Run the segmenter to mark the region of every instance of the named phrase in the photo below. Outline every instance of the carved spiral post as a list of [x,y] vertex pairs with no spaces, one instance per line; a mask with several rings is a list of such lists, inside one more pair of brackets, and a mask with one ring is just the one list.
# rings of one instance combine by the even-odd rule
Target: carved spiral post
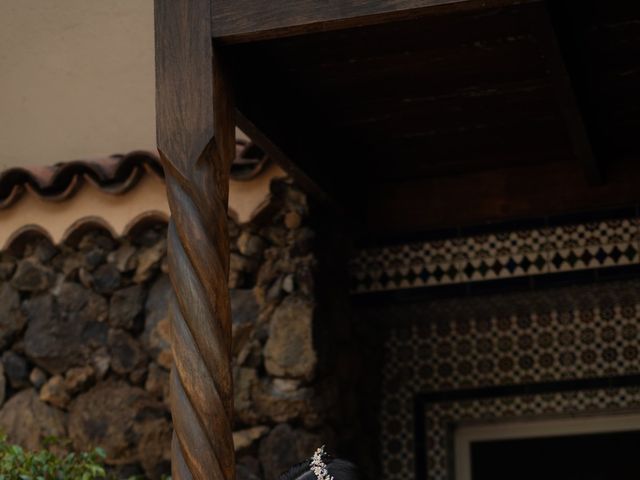
[[166,162],[168,193],[172,216],[168,231],[170,276],[174,287],[174,296],[171,303],[172,346],[174,361],[171,380],[171,401],[174,421],[173,460],[175,478],[226,479],[233,468],[234,451],[231,439],[232,393],[230,362],[231,331],[230,324],[229,299],[226,280],[228,276],[228,248],[226,214],[226,185],[216,182],[214,171],[216,164],[208,155],[213,148],[207,150],[198,161],[197,178],[184,178]]
[[233,395],[230,357],[231,345],[231,326],[228,287],[229,251],[227,225],[227,210],[229,171],[235,151],[232,101],[225,75],[211,41],[211,0],[155,0],[157,100],[156,104],[158,147],[165,171],[168,198],[172,216],[168,231],[168,251],[170,275],[174,290],[170,308],[174,365],[171,376],[171,406],[174,429],[172,448],[172,472],[174,480],[231,480],[235,478],[232,433]]

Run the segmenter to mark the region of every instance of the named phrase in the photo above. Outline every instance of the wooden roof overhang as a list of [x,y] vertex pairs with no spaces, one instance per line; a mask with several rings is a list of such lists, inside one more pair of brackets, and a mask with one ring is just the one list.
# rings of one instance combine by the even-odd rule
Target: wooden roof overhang
[[397,235],[439,228],[635,203],[638,199],[639,151],[633,135],[640,121],[640,25],[640,6],[637,2],[501,0],[487,1],[437,1],[337,2],[292,2],[222,1],[213,7],[212,34],[231,64],[239,123],[256,137],[284,166],[291,165],[359,220],[363,234]]
[[635,137],[640,119],[640,3],[621,0],[286,0],[156,0],[156,38],[158,146],[165,165],[173,223],[169,230],[176,301],[173,311],[175,367],[172,400],[176,432],[173,459],[174,478],[233,478],[233,451],[230,438],[231,397],[228,352],[230,336],[225,279],[228,267],[224,212],[235,121],[309,192],[345,213],[362,236],[379,237],[413,234],[434,229],[634,204],[640,199],[640,152]]

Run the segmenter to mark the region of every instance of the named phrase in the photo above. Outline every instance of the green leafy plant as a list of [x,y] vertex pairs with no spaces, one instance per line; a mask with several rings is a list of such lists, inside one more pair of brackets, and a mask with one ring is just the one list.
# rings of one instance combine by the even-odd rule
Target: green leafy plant
[[[114,476],[107,473],[104,467],[104,461],[107,455],[103,449],[97,448],[87,452],[56,453],[51,447],[57,446],[59,451],[69,451],[71,447],[70,442],[56,437],[48,437],[43,441],[44,449],[32,452],[19,446],[8,443],[5,435],[0,433],[0,480],[92,480],[96,479],[115,480]],[[144,477],[134,476],[127,480],[144,480]],[[162,480],[171,480],[171,476],[162,476]]]
[[88,452],[57,454],[52,451],[49,447],[53,445],[60,445],[61,441],[51,438],[46,440],[44,449],[33,452],[26,450],[19,446],[8,443],[5,435],[0,435],[0,480],[60,480],[65,479],[90,480],[107,478],[103,464],[106,455],[103,449],[97,448]]

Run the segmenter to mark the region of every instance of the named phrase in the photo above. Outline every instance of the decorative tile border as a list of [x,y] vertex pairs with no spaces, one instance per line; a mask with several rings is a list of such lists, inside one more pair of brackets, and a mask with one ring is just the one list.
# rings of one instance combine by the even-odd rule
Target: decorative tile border
[[[385,341],[380,414],[382,473],[383,480],[408,480],[414,477],[418,459],[415,454],[417,415],[427,415],[426,429],[432,433],[424,438],[428,464],[434,473],[422,478],[446,480],[446,425],[435,425],[445,416],[454,423],[469,416],[475,419],[501,415],[511,408],[500,402],[486,406],[488,401],[471,396],[455,405],[444,400],[453,393],[472,390],[477,392],[539,385],[551,382],[578,382],[602,379],[612,382],[625,376],[640,376],[640,295],[640,279],[518,293],[498,294],[452,299],[437,299],[425,302],[366,307],[361,313],[367,321],[384,322],[391,327]],[[533,414],[545,411],[561,413],[568,409],[582,409],[583,397],[550,392],[530,400],[541,405]],[[595,393],[598,406],[607,398],[612,409],[627,405],[640,410],[640,388],[617,396],[604,388]],[[432,396],[431,406],[422,413],[415,412],[415,400],[420,395]],[[513,414],[519,417],[529,400],[523,398]],[[623,397],[634,401],[622,406]],[[544,403],[549,394],[553,401]]]
[[353,259],[350,266],[353,293],[357,294],[484,281],[631,265],[640,265],[640,231],[637,218],[624,218],[597,222],[576,224],[421,242],[395,246],[367,248],[359,250]]
[[449,480],[455,478],[452,469],[455,454],[453,448],[455,428],[461,423],[489,422],[496,423],[535,418],[537,420],[552,418],[574,418],[578,416],[613,415],[619,412],[638,411],[640,404],[640,390],[638,386],[631,387],[573,390],[564,390],[561,383],[557,385],[560,390],[537,394],[513,395],[504,395],[466,400],[419,401],[422,412],[417,408],[415,413],[423,415],[423,434],[416,456],[418,477],[430,480]]

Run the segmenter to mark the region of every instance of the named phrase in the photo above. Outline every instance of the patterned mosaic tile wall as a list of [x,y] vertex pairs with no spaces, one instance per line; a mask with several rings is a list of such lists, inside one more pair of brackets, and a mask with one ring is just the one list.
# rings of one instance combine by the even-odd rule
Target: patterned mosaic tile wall
[[364,249],[357,252],[350,266],[353,293],[363,293],[511,278],[636,264],[640,264],[640,232],[638,217],[611,220],[471,236]]
[[[391,327],[385,342],[381,414],[381,454],[384,480],[406,480],[415,478],[414,403],[417,395],[466,389],[487,389],[499,386],[539,384],[543,382],[575,380],[640,374],[638,340],[640,336],[640,280],[625,281],[560,288],[544,291],[437,300],[421,303],[394,305],[365,309],[365,318],[385,322]],[[440,403],[425,409],[428,425],[426,438],[429,479],[447,479],[447,452],[446,423],[469,417],[485,418],[545,412],[562,412],[572,409],[585,410],[612,406],[638,405],[640,394],[635,390],[625,397],[600,393],[551,395],[532,399],[486,400],[455,404]]]
[[640,411],[640,388],[612,388],[610,389],[586,390],[546,394],[497,397],[478,400],[443,402],[436,402],[425,405],[424,420],[427,433],[426,444],[426,470],[428,479],[446,479],[453,477],[452,466],[453,454],[449,446],[453,444],[453,427],[462,422],[483,422],[506,421],[527,418],[561,418],[592,415],[604,413],[611,414],[617,412]]

